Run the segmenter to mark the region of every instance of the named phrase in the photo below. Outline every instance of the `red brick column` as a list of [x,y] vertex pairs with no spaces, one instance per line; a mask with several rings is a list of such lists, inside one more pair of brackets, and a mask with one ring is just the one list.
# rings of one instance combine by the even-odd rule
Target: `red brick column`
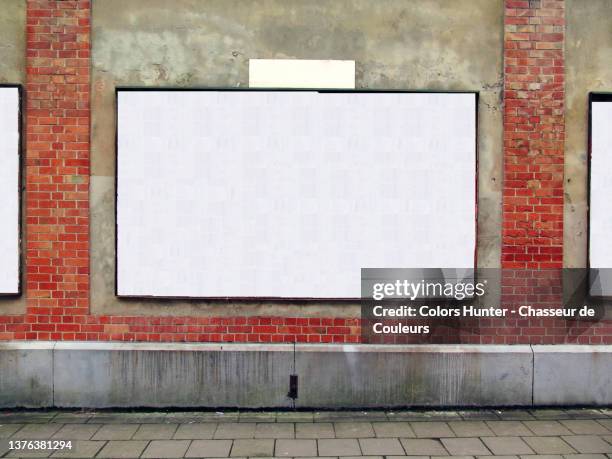
[[563,183],[565,126],[564,113],[564,64],[565,0],[505,0],[504,79],[504,162],[502,267],[524,269],[561,268],[563,260]]
[[74,339],[79,328],[77,316],[84,316],[88,313],[89,281],[89,186],[90,72],[90,2],[81,0],[27,0],[27,64],[26,95],[27,105],[26,136],[26,287],[27,309],[25,334],[27,339]]

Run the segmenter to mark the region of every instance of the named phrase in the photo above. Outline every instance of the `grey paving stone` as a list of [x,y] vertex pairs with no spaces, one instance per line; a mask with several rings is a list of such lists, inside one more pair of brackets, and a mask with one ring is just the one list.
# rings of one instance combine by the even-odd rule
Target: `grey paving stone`
[[218,425],[213,438],[218,439],[239,439],[254,438],[256,423],[222,423]]
[[530,412],[526,410],[521,410],[515,409],[513,410],[495,410],[495,414],[502,420],[532,420],[536,419]]
[[105,442],[103,441],[97,441],[77,440],[72,442],[72,449],[56,450],[50,457],[73,458],[94,458],[98,452],[104,446]]
[[256,426],[254,438],[295,438],[295,429],[293,423],[258,423]]
[[443,422],[411,422],[411,426],[416,435],[417,438],[440,438],[444,437],[446,438],[455,436],[454,432],[450,428],[447,423]]
[[415,434],[411,427],[409,422],[405,421],[404,422],[398,421],[389,421],[387,422],[376,422],[372,423],[375,433],[376,437],[384,438],[393,437],[397,438],[401,437],[406,438],[415,438]]
[[571,432],[558,421],[550,420],[541,420],[539,421],[525,421],[524,424],[527,427],[537,436],[552,436],[567,435],[571,435]]
[[59,413],[54,417],[52,418],[50,422],[57,423],[65,424],[78,423],[76,424],[82,423],[86,423],[92,418],[93,414],[92,412],[76,412],[72,413]]
[[549,437],[525,437],[524,440],[537,454],[568,454],[575,453],[575,450],[559,437]]
[[612,419],[611,419],[605,418],[607,419],[598,419],[597,422],[605,427],[611,432],[612,432]]
[[446,449],[452,456],[461,455],[487,455],[491,453],[479,438],[444,438],[440,440]]
[[[342,459],[383,459],[383,456],[344,456],[346,457],[342,457]],[[406,457],[404,456],[388,456],[391,457]],[[302,459],[306,459],[304,458],[299,458]]]
[[404,439],[400,439],[400,440],[407,456],[447,456],[448,453],[440,441],[433,439]]
[[273,456],[274,444],[274,439],[239,439],[234,441],[233,446],[230,453],[232,457],[269,457]]
[[431,456],[431,458],[429,459],[449,459],[449,457],[453,459],[474,459],[474,456],[468,455],[462,455],[458,456]]
[[157,459],[166,458],[182,458],[186,452],[190,442],[189,440],[155,440],[150,442],[141,456],[143,458],[153,458]]
[[607,442],[603,439],[594,435],[576,435],[574,436],[563,436],[562,439],[568,443],[573,448],[579,453],[588,454],[603,454],[612,453],[612,445]]
[[594,419],[607,418],[606,414],[599,409],[587,408],[580,408],[576,409],[565,409],[566,414],[570,416],[573,419]]
[[563,459],[563,455],[521,455],[520,458],[523,459]]
[[356,439],[320,439],[318,442],[318,450],[320,456],[356,456],[361,455],[360,445]]
[[486,421],[486,423],[491,430],[498,436],[530,436],[534,435],[522,422],[518,421]]
[[[54,451],[52,450],[11,450],[8,455],[1,457],[7,457],[12,458],[16,457],[21,458],[45,458],[50,456]],[[0,449],[1,452],[5,450]]]
[[[374,420],[382,420],[374,416],[369,416],[367,412],[351,411],[331,411],[327,412],[314,412],[314,422],[332,422],[336,421],[341,422],[366,422]],[[386,420],[386,414],[383,413],[384,418],[381,419]]]
[[361,447],[362,454],[367,455],[381,455],[385,456],[390,455],[400,455],[404,454],[404,450],[401,444],[397,438],[363,438],[358,441]]
[[296,457],[317,456],[317,447],[316,440],[308,439],[278,439],[276,441],[274,455],[277,457]]
[[477,409],[479,410],[459,411],[461,418],[465,420],[481,420],[485,421],[490,420],[500,420],[500,419],[496,412],[492,410],[483,410]]
[[17,432],[13,434],[12,439],[16,440],[37,439],[39,440],[48,439],[64,426],[61,424],[28,424],[21,429]]
[[477,459],[519,459],[519,457],[515,455],[504,455],[506,456],[501,455],[497,456],[486,455],[482,456],[477,456]]
[[533,451],[520,437],[512,436],[506,437],[483,437],[482,440],[490,451],[495,455],[512,455],[533,454]]
[[194,423],[192,424],[180,424],[173,437],[175,439],[212,439],[215,431],[218,425],[214,423]]
[[6,439],[10,438],[13,434],[20,430],[24,425],[22,424],[0,424],[0,439]]
[[490,436],[494,436],[493,432],[487,425],[484,421],[452,421],[448,423],[449,426],[457,437],[473,437]]
[[52,439],[63,440],[87,440],[91,439],[94,434],[100,429],[101,425],[97,424],[66,424],[57,432],[52,436]]
[[138,458],[142,453],[149,442],[145,440],[136,441],[124,440],[118,441],[108,441],[96,457],[101,458],[111,458],[115,459],[134,458]]
[[295,423],[296,434],[296,438],[315,439],[335,438],[335,434],[333,424],[329,423],[320,422],[318,423]]
[[594,420],[589,420],[581,419],[579,420],[566,420],[560,421],[565,427],[575,434],[582,435],[605,435],[611,432],[598,422]]
[[537,409],[528,411],[537,419],[544,420],[549,420],[566,419],[570,417],[570,416],[566,414],[565,410],[559,409]]
[[[408,458],[413,459],[430,459],[430,456],[418,456],[415,455],[411,456],[387,456],[387,458],[385,459],[404,459]],[[438,457],[443,457],[448,458],[447,456],[440,456]]]
[[139,428],[135,433],[131,439],[138,440],[168,440],[172,438],[177,429],[177,424],[142,424]]
[[43,423],[47,423],[51,421],[57,414],[56,412],[11,412],[7,413],[0,413],[0,424],[19,423],[24,424]]
[[335,422],[334,425],[335,433],[337,438],[363,438],[374,437],[374,431],[371,422]]
[[261,423],[272,422],[272,423],[276,422],[276,416],[277,418],[276,412],[240,412],[239,415],[239,422],[249,422]]
[[609,455],[603,454],[569,454],[562,456],[566,459],[607,459]]
[[612,435],[606,435],[608,436],[604,436],[600,437],[602,438],[609,443],[612,444]]
[[138,424],[111,424],[107,425],[102,425],[92,438],[92,440],[127,440],[131,439],[135,432],[138,430],[139,426]]
[[441,422],[455,420],[461,420],[462,418],[457,411],[433,411],[408,411],[388,412],[387,415],[388,419],[392,421],[436,421]]
[[194,440],[189,447],[185,456],[186,457],[228,457],[232,446],[232,440]]
[[314,419],[314,413],[310,412],[278,412],[277,415],[277,422],[284,422],[305,423],[312,423]]

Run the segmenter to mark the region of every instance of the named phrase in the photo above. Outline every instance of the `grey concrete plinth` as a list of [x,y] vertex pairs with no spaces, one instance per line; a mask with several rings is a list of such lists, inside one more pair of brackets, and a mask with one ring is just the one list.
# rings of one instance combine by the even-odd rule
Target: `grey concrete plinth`
[[9,342],[0,342],[0,408],[15,407],[31,408],[53,406],[53,357],[52,352],[54,343],[43,342],[39,343]]
[[307,407],[334,407],[357,406],[367,407],[398,406],[517,406],[531,405],[532,354],[529,346],[430,345],[298,345],[297,368],[300,378],[299,405]]
[[612,404],[612,346],[556,345],[534,345],[534,404],[539,405],[607,405]]

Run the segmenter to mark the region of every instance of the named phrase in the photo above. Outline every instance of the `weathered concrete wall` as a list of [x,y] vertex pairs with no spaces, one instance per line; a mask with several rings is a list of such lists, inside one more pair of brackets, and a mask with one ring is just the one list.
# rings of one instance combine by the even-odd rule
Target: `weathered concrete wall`
[[566,13],[567,30],[566,35],[566,132],[565,163],[565,210],[564,261],[565,267],[585,267],[587,259],[587,246],[588,224],[587,216],[588,176],[588,93],[592,91],[612,91],[612,4],[611,0],[567,0]]
[[[25,39],[26,16],[25,9],[26,0],[3,0],[0,6],[0,84],[25,84]],[[0,298],[0,314],[23,314],[25,310],[25,297],[22,295],[18,297],[8,297]],[[25,229],[25,212],[22,212],[22,224]],[[26,268],[22,259],[22,270]],[[24,282],[22,277],[22,291],[24,288]],[[22,204],[25,209],[25,198]]]
[[321,0],[212,0],[204,2],[193,0],[96,0],[93,9],[92,137],[91,226],[92,313],[164,315],[196,314],[247,315],[257,314],[358,316],[358,305],[244,304],[232,305],[197,302],[148,301],[144,302],[119,300],[114,295],[114,134],[115,124],[114,87],[119,86],[166,86],[241,87],[248,86],[248,58],[355,59],[357,68],[356,83],[358,88],[432,90],[480,90],[479,151],[479,230],[478,255],[480,267],[498,267],[500,262],[502,131],[501,90],[502,86],[503,0],[338,0],[332,2]]

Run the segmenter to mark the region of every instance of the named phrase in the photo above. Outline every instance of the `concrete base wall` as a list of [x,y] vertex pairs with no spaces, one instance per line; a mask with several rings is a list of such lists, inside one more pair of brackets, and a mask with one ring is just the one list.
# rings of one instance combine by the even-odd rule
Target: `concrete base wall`
[[293,400],[287,397],[290,373],[299,375],[298,399],[294,403],[299,408],[502,406],[559,405],[612,405],[612,346],[494,346],[460,345],[385,346],[377,345],[296,345],[280,345],[238,344],[176,344],[45,342],[0,342],[0,407],[185,407],[292,408]]

